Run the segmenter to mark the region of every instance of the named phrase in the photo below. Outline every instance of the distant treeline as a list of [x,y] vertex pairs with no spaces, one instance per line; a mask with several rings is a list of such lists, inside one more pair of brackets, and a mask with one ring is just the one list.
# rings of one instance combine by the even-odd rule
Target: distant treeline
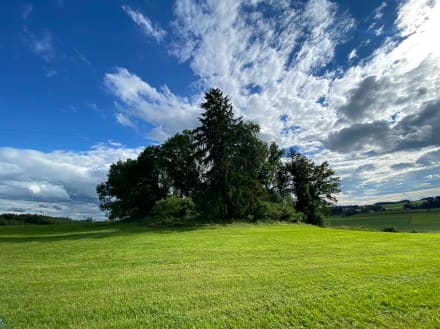
[[32,214],[18,214],[6,213],[4,214],[0,214],[0,225],[22,225],[27,224],[42,225],[57,224],[71,222],[72,220],[71,218],[63,217],[53,217],[44,215]]
[[430,197],[421,199],[421,202],[415,203],[405,203],[404,205],[404,209],[427,209],[440,208],[440,196],[435,196],[437,197]]
[[364,213],[369,213],[374,212],[385,211],[385,209],[380,205],[375,204],[373,205],[365,205],[359,206],[361,205],[339,206],[333,207],[330,212],[330,215],[333,216],[341,215],[350,216],[357,214]]
[[440,196],[431,197],[423,198],[417,201],[402,200],[395,202],[378,202],[374,204],[370,205],[359,205],[337,206],[332,208],[329,215],[335,216],[339,215],[350,216],[362,213],[368,213],[386,211],[386,206],[398,205],[400,204],[404,210],[429,209],[440,208]]

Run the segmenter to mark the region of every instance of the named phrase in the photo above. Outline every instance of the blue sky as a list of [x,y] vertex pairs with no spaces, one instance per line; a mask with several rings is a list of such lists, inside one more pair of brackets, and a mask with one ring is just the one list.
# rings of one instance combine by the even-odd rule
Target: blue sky
[[196,127],[203,93],[211,87],[220,87],[230,98],[237,114],[260,124],[262,139],[278,142],[282,147],[296,147],[318,161],[328,160],[342,178],[341,203],[362,203],[390,199],[418,198],[440,193],[440,77],[440,49],[435,31],[439,30],[440,4],[434,0],[380,1],[336,1],[322,0],[269,2],[256,0],[230,1],[82,1],[55,0],[51,1],[2,1],[0,8],[0,211],[34,212],[77,217],[104,216],[97,208],[95,185],[104,179],[111,162],[135,156],[146,145],[161,142],[179,130]]

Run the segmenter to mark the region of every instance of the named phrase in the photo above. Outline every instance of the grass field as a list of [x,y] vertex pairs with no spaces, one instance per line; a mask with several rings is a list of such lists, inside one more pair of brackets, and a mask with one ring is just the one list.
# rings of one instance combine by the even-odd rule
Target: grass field
[[440,328],[440,234],[389,233],[312,227],[304,225],[236,225],[173,229],[149,229],[134,224],[66,224],[46,226],[18,226],[0,227],[0,317],[7,328]]
[[383,212],[362,214],[350,216],[332,216],[327,219],[327,226],[362,228],[377,230],[393,227],[402,232],[410,232],[414,231],[419,232],[440,232],[440,209],[433,210],[390,211]]

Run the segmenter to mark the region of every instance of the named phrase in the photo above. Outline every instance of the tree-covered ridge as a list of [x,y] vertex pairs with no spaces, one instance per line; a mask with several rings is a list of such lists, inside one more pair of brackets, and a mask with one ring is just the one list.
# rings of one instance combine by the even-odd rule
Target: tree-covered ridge
[[331,204],[336,201],[334,194],[339,191],[339,178],[334,176],[334,172],[329,166],[327,162],[317,165],[305,156],[291,149],[287,158],[282,156],[286,153],[274,143],[268,144],[259,139],[259,125],[235,117],[229,99],[218,89],[212,89],[205,94],[205,101],[200,105],[204,111],[199,119],[201,125],[192,131],[187,130],[177,134],[158,146],[149,146],[134,160],[119,161],[111,166],[106,181],[96,186],[101,209],[106,211],[109,219],[122,219],[148,216],[159,212],[154,209],[158,201],[173,196],[167,203],[160,203],[159,207],[163,210],[165,204],[170,207],[180,209],[184,203],[179,201],[189,197],[194,201],[195,209],[202,215],[207,218],[224,222],[233,220],[286,219],[292,218],[294,210],[303,214],[304,219],[307,223],[322,225],[324,215]]

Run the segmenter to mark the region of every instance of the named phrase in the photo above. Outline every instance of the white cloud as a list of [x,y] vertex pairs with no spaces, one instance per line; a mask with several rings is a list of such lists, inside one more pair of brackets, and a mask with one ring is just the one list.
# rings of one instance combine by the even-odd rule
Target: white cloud
[[127,15],[141,28],[144,34],[155,39],[159,43],[167,34],[165,30],[158,26],[154,26],[150,19],[141,13],[135,10],[128,6],[124,5],[122,8]]
[[[219,87],[229,95],[239,114],[260,124],[262,129],[262,135],[269,140],[276,140],[284,146],[307,143],[307,147],[313,147],[315,143],[309,138],[329,123],[324,113],[324,107],[316,102],[321,96],[325,96],[329,87],[330,80],[324,77],[320,71],[333,60],[335,48],[353,23],[351,19],[344,16],[336,17],[337,7],[329,1],[309,1],[301,9],[287,3],[240,2],[236,1],[206,2],[203,6],[185,0],[177,2],[175,28],[179,38],[173,48],[173,53],[182,61],[188,61],[193,71],[200,79],[199,83],[205,90],[213,86]],[[266,17],[261,10],[261,6],[269,7],[276,17]],[[278,118],[286,115],[286,120],[282,121]],[[292,129],[299,125],[301,129]]]
[[157,141],[163,141],[175,133],[185,128],[191,129],[196,126],[197,116],[200,113],[197,105],[192,104],[185,98],[180,98],[175,95],[165,86],[159,91],[141,79],[124,68],[118,68],[112,73],[106,74],[104,80],[105,84],[109,91],[114,94],[123,104],[118,108],[126,112],[116,114],[117,121],[123,125],[134,125],[129,117],[135,117],[154,125],[155,127],[147,137]]
[[374,15],[375,20],[381,20],[384,14],[383,10],[387,7],[387,3],[386,2],[382,2],[375,10],[374,12],[375,16]]
[[117,122],[123,126],[130,127],[135,127],[134,123],[125,115],[122,113],[116,113],[115,115]]
[[110,165],[120,159],[136,158],[141,149],[127,149],[117,145],[105,145],[96,145],[93,149],[86,152],[77,153],[65,151],[56,151],[47,153],[31,150],[23,150],[11,148],[0,148],[0,213],[10,211],[14,209],[25,209],[24,212],[33,212],[48,213],[54,215],[66,215],[76,218],[83,218],[88,213],[96,217],[102,218],[105,214],[99,211],[95,188],[97,184],[105,180]]
[[[440,68],[440,49],[435,37],[439,30],[440,4],[432,1],[405,1],[398,6],[393,36],[385,37],[383,43],[368,57],[360,59],[360,49],[354,49],[346,55],[348,67],[337,67],[336,49],[347,41],[358,23],[334,3],[327,0],[311,0],[306,2],[222,1],[202,1],[178,0],[175,5],[174,38],[170,51],[179,61],[188,63],[197,78],[198,91],[191,97],[192,101],[176,96],[165,87],[159,91],[133,73],[121,68],[105,76],[106,87],[122,102],[118,108],[125,117],[144,120],[155,126],[148,137],[161,141],[176,131],[195,126],[198,105],[204,91],[212,87],[219,87],[229,96],[238,115],[260,124],[263,139],[274,140],[284,147],[295,145],[319,161],[328,160],[344,178],[345,198],[355,199],[365,193],[389,194],[396,190],[422,189],[416,186],[420,173],[427,177],[438,167],[426,167],[415,163],[420,152],[426,152],[438,146],[437,117],[430,122],[426,115],[436,110],[440,96],[440,81],[436,75]],[[358,168],[371,163],[382,163],[383,169],[370,170],[372,176],[357,175]],[[384,1],[372,14],[377,23],[383,18],[386,5]],[[423,181],[424,186],[437,187],[439,182],[433,179]],[[343,135],[352,136],[351,132],[357,132],[357,139],[345,140]],[[405,178],[409,179],[404,188],[400,187]],[[393,169],[398,175],[389,175]]]
[[349,59],[350,61],[358,56],[357,54],[357,50],[356,49],[351,49],[353,50],[349,53],[348,57],[348,61]]

